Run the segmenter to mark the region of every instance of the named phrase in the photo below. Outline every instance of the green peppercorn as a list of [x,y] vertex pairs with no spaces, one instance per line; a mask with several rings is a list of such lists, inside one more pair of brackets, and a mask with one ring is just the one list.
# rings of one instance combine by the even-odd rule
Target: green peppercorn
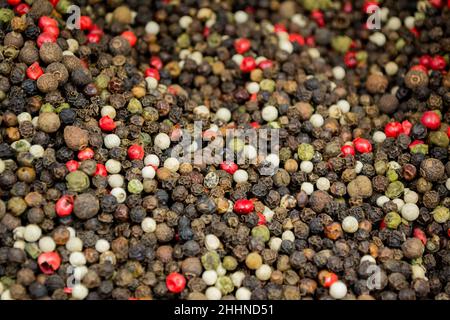
[[71,172],[66,176],[67,186],[70,191],[79,192],[81,192],[85,190],[90,187],[90,182],[89,178],[84,172],[77,170],[72,172]]
[[314,155],[314,148],[312,145],[305,143],[303,143],[299,145],[297,153],[298,153],[299,159],[304,161],[308,161],[312,159]]

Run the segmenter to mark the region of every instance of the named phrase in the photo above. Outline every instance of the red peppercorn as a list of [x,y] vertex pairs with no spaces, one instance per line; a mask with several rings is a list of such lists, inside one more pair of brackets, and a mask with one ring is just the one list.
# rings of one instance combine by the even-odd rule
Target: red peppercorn
[[7,0],[7,3],[12,6],[16,6],[16,5],[20,4],[21,0]]
[[52,5],[54,7],[58,4],[59,0],[49,0],[49,1]]
[[259,212],[257,213],[258,217],[258,221],[257,225],[265,225],[267,221],[266,222],[266,217],[261,213]]
[[409,136],[413,125],[412,124],[410,121],[406,120],[404,120],[401,125],[402,125],[403,131],[403,133]]
[[238,165],[236,163],[229,161],[225,161],[220,164],[220,168],[230,174],[234,174],[238,169]]
[[415,228],[413,232],[413,236],[416,238],[417,238],[422,241],[422,242],[425,246],[427,242],[427,238],[424,232],[419,228]]
[[353,68],[357,66],[356,52],[352,51],[348,51],[344,56],[344,61],[345,65],[349,68]]
[[202,33],[205,38],[209,36],[210,32],[210,28],[205,26],[203,30],[203,33]]
[[325,24],[325,22],[323,12],[318,9],[315,9],[311,11],[311,17],[316,23],[319,27],[323,27]]
[[90,30],[90,33],[100,35],[98,36],[102,36],[104,33],[104,32],[98,25],[94,24],[93,24]]
[[106,132],[113,131],[116,127],[116,125],[113,119],[112,119],[107,115],[100,118],[99,123],[100,128],[104,131],[108,131]]
[[379,230],[382,230],[386,228],[386,224],[384,220],[385,219],[381,220],[381,221],[379,225]]
[[441,70],[445,69],[446,65],[446,61],[445,60],[442,56],[438,55],[436,55],[431,59],[430,64],[430,68],[433,70]]
[[334,283],[338,281],[338,277],[335,273],[329,272],[324,278],[323,282],[323,286],[326,288],[328,288]]
[[124,38],[130,43],[131,47],[134,47],[137,41],[137,38],[135,34],[131,31],[125,31],[120,35]]
[[54,19],[50,17],[47,16],[43,16],[39,18],[38,25],[41,30],[43,30],[47,27],[51,26],[58,27],[58,22]]
[[408,147],[411,149],[412,148],[417,145],[424,144],[424,141],[420,140],[415,140],[411,143],[410,143]]
[[83,30],[90,30],[92,28],[93,24],[92,19],[88,16],[81,16],[80,19],[80,29]]
[[251,43],[249,39],[243,38],[241,38],[234,41],[234,47],[237,53],[242,54],[248,51],[251,47]]
[[97,33],[91,32],[86,36],[88,42],[91,43],[99,43],[101,39],[101,35]]
[[281,24],[275,24],[274,27],[274,32],[276,33],[283,32],[287,32],[287,30],[285,26]]
[[147,68],[145,71],[145,77],[150,77],[155,79],[159,81],[160,79],[160,75],[158,70],[154,68]]
[[79,166],[79,162],[78,162],[75,160],[70,160],[66,162],[66,166],[70,173],[71,172],[75,171],[77,170]]
[[48,42],[55,43],[57,38],[53,33],[46,31],[39,35],[36,41],[37,44],[39,48],[43,45],[41,44]]
[[410,29],[410,31],[417,39],[420,35],[420,32],[416,29],[418,28],[413,27],[415,28]]
[[371,13],[373,12],[368,12],[368,10],[371,6],[375,6],[379,7],[379,5],[377,1],[365,1],[363,4],[362,9],[363,13]]
[[289,41],[292,42],[296,42],[300,45],[303,46],[305,44],[305,40],[304,37],[297,33],[292,33],[290,34],[289,35]]
[[137,160],[135,159],[142,160],[144,157],[144,151],[143,147],[137,144],[132,144],[128,149],[128,157],[132,160]]
[[254,121],[255,122],[251,122],[250,125],[251,127],[255,129],[259,129],[260,128],[260,124],[259,123]]
[[420,65],[415,65],[410,68],[411,71],[419,71],[423,72],[427,74],[428,73],[428,69],[424,65],[418,64]]
[[343,10],[346,13],[351,13],[353,10],[353,6],[351,2],[352,1],[348,1],[344,3]]
[[366,139],[362,138],[356,138],[353,142],[354,145],[356,150],[361,153],[368,153],[372,151],[372,146],[370,142]]
[[14,8],[14,11],[19,15],[23,15],[28,13],[30,9],[30,7],[29,5],[25,3],[22,3],[18,5]]
[[273,62],[271,60],[267,59],[262,61],[258,64],[258,67],[263,70],[267,68],[271,68],[273,66]]
[[256,68],[256,62],[254,58],[249,56],[250,57],[244,57],[240,65],[240,68],[242,72],[246,73],[250,72]]
[[27,69],[26,73],[28,78],[33,79],[31,80],[36,80],[44,73],[38,62],[34,62],[34,63],[30,65]]
[[353,146],[349,145],[345,145],[341,147],[341,151],[344,157],[348,155],[353,155],[354,157],[355,153],[355,150]]
[[72,213],[74,206],[74,201],[73,196],[69,195],[64,195],[56,202],[55,209],[56,212],[59,217],[63,217],[68,216]]
[[107,172],[106,168],[104,164],[97,164],[96,166],[96,170],[94,174],[94,176],[98,175],[106,177],[107,176]]
[[78,159],[82,161],[86,160],[91,159],[94,157],[95,153],[92,149],[88,147],[78,152]]
[[159,57],[155,56],[154,56],[150,58],[150,65],[159,70],[163,67],[163,65],[162,61]]
[[442,8],[444,4],[442,0],[428,0],[429,3],[434,7],[438,9],[441,9]]
[[166,286],[169,291],[173,293],[179,293],[183,291],[186,285],[186,281],[185,277],[181,274],[177,272],[171,272],[166,278]]
[[67,294],[72,294],[72,288],[70,287],[64,287],[63,291]]
[[234,211],[239,214],[247,214],[251,213],[254,209],[254,205],[252,201],[247,199],[240,199],[236,201],[234,205]]
[[426,127],[432,130],[435,130],[439,128],[441,124],[441,121],[439,116],[436,112],[432,111],[427,111],[425,112],[424,112],[421,118],[421,123]]
[[430,55],[422,55],[419,59],[419,64],[427,68],[429,68],[432,58]]
[[401,124],[398,122],[390,122],[385,126],[385,130],[384,131],[387,137],[397,138],[403,131],[403,129],[402,124]]
[[313,35],[306,37],[306,45],[310,47],[314,47],[315,45],[315,39]]
[[[450,139],[450,125],[447,129],[447,134]],[[449,0],[449,1],[450,1],[450,0]]]
[[52,274],[57,270],[58,270],[61,264],[61,258],[58,253],[53,251],[54,252],[47,252],[40,254],[37,261],[40,268],[43,273],[48,275]]

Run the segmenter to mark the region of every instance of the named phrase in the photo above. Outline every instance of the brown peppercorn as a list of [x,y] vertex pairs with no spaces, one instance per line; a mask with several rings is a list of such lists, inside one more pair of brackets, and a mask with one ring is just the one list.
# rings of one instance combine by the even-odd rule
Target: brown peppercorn
[[[38,120],[38,128],[42,131],[46,133],[53,133],[57,131],[61,125],[59,117],[56,113],[50,112],[44,112],[39,115]],[[42,75],[41,78],[43,77]]]
[[33,182],[36,178],[36,173],[34,169],[29,167],[20,167],[16,172],[16,174],[19,180],[25,182],[29,183]]
[[83,66],[80,59],[75,56],[71,55],[64,55],[62,59],[62,62],[63,64],[66,68],[69,73],[79,68],[83,68]]
[[445,178],[445,167],[441,161],[437,159],[433,158],[429,158],[421,162],[420,171],[421,176],[431,182],[436,182],[442,180],[442,178]]
[[156,225],[155,235],[158,240],[158,241],[163,243],[168,242],[173,239],[174,235],[174,230],[171,228],[165,223],[161,223]]
[[30,65],[39,59],[39,51],[36,47],[33,42],[26,42],[24,46],[20,51],[19,56],[19,61],[28,64],[26,65]]
[[182,273],[188,277],[199,276],[201,275],[202,271],[202,265],[200,259],[196,257],[189,257],[184,260],[181,264],[181,269]]
[[285,163],[284,168],[287,172],[292,173],[296,172],[298,169],[298,164],[296,160],[292,159],[288,159]]
[[29,268],[21,268],[17,273],[17,283],[27,287],[28,286],[36,280],[33,270]]
[[70,238],[70,234],[69,230],[66,227],[62,226],[58,226],[53,232],[52,237],[56,244],[59,245],[65,245]]
[[12,46],[16,48],[20,48],[23,46],[24,42],[24,40],[22,34],[14,31],[7,33],[4,38],[3,41],[4,46]]
[[39,54],[40,58],[44,63],[49,64],[54,62],[58,62],[62,60],[63,54],[61,49],[58,44],[51,42],[47,42],[43,43],[39,50]]
[[49,73],[53,75],[57,80],[59,85],[62,85],[66,83],[69,77],[69,74],[67,69],[62,63],[58,62],[52,62],[54,63],[49,64],[46,69],[46,73]]
[[173,260],[173,256],[172,258],[173,253],[173,249],[171,246],[167,245],[161,245],[163,246],[159,246],[156,251],[156,258],[162,262],[165,263],[167,263]]
[[341,237],[343,237],[343,232],[341,226],[338,222],[333,222],[325,227],[324,229],[324,233],[326,237],[332,240],[336,240]]
[[405,164],[402,169],[402,173],[405,180],[408,181],[412,181],[416,176],[417,170],[415,166],[411,164]]
[[398,99],[394,95],[390,94],[384,94],[380,99],[378,102],[378,106],[380,111],[387,114],[391,114],[397,110],[399,103]]
[[388,86],[388,78],[383,75],[378,73],[374,73],[370,75],[369,76],[366,81],[366,88],[369,92],[373,94],[378,93],[384,93]]
[[360,197],[366,198],[371,196],[373,191],[372,188],[372,183],[370,179],[368,177],[364,176],[357,176],[356,179],[350,182],[347,187],[347,191],[350,196],[355,198]]
[[73,211],[76,216],[80,219],[86,220],[91,218],[95,216],[98,212],[100,208],[99,202],[98,198],[91,194],[87,193],[84,193],[77,196],[74,201],[74,206]]
[[113,17],[112,15],[113,20],[121,23],[125,25],[132,23],[133,20],[132,13],[128,6],[124,5],[117,7],[113,12]]
[[64,129],[64,139],[67,146],[71,149],[75,151],[78,151],[83,149],[87,147],[89,142],[89,133],[85,130],[75,126],[66,126]]
[[59,84],[57,79],[54,75],[50,73],[46,73],[39,77],[37,81],[37,86],[40,91],[44,93],[48,93],[53,91],[57,89]]
[[115,36],[117,37],[112,38],[109,44],[109,48],[111,52],[115,55],[124,55],[124,56],[128,55],[131,49],[130,43],[123,37],[119,36]]
[[428,85],[429,79],[428,75],[425,72],[417,70],[409,70],[404,79],[406,87],[410,88],[408,89],[416,90],[416,89],[425,87]]
[[402,246],[402,250],[405,257],[409,259],[416,259],[422,256],[423,253],[425,248],[422,242],[422,241],[417,238],[410,238],[405,241]]
[[320,190],[316,190],[310,195],[309,200],[309,204],[312,210],[313,210],[317,213],[321,213],[326,207],[333,199],[329,194],[324,191]]

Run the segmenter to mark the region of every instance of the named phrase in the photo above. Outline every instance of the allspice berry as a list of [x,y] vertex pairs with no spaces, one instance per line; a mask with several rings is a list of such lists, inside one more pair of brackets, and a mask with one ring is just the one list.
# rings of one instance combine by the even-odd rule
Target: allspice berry
[[75,151],[78,151],[83,149],[88,146],[89,140],[89,135],[87,131],[78,127],[74,126],[66,126],[64,129],[64,139],[67,146],[71,149]]
[[128,6],[123,5],[116,8],[113,13],[113,20],[121,23],[127,25],[125,24],[130,24],[132,21],[132,13]]
[[58,115],[52,112],[44,112],[39,115],[38,120],[38,129],[46,133],[53,133],[57,131],[61,125],[60,120]]
[[28,65],[30,65],[39,59],[39,51],[33,42],[26,42],[24,46],[20,51],[19,56],[19,61],[20,61]]
[[37,86],[40,91],[44,93],[48,93],[56,90],[57,89],[59,84],[57,79],[54,75],[50,73],[46,73],[39,77],[37,81]]
[[100,208],[99,202],[98,198],[91,194],[87,193],[84,193],[77,196],[74,201],[74,206],[73,211],[76,216],[80,219],[85,220],[89,219],[95,216],[98,212]]
[[49,64],[53,62],[58,62],[62,60],[63,54],[61,49],[58,44],[51,42],[44,42],[40,48],[39,53],[40,58],[44,63]]
[[379,110],[384,113],[391,114],[397,110],[399,103],[398,99],[394,95],[390,94],[384,94],[380,99],[378,103]]
[[437,159],[433,158],[429,158],[421,162],[420,171],[421,176],[431,182],[435,182],[440,181],[444,176],[445,178],[445,167],[441,161]]
[[388,86],[388,79],[383,75],[378,73],[374,73],[369,76],[366,81],[366,88],[369,92],[373,94],[378,93],[384,93]]
[[366,198],[371,196],[373,191],[372,184],[371,180],[366,176],[358,176],[348,184],[347,189],[348,194],[352,197],[355,198],[359,197]]
[[46,67],[46,72],[52,74],[57,80],[59,85],[62,85],[66,83],[69,78],[69,74],[67,69],[62,63],[58,62],[54,62],[50,64]]
[[422,256],[423,253],[425,248],[422,242],[422,241],[417,238],[410,238],[403,243],[402,248],[403,253],[406,258],[411,259],[416,259]]

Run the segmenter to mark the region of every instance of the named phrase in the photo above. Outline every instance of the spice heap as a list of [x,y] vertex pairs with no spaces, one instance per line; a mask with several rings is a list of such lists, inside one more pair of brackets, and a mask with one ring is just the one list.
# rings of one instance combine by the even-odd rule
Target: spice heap
[[[318,0],[282,1],[153,1],[145,6],[142,1],[6,0],[0,7],[0,299],[19,299],[378,299],[383,300],[450,299],[450,187],[449,136],[450,74],[448,70],[450,47],[450,9],[445,1],[340,1]],[[224,151],[243,154],[257,163],[223,162],[211,165],[179,161],[172,153],[182,130],[194,131],[194,121],[201,121],[208,137],[235,128],[278,129],[280,142],[277,150],[262,158],[246,140],[233,139]],[[369,29],[367,9],[378,4],[379,29]],[[72,4],[80,5],[82,15],[77,25],[68,10]],[[261,169],[268,163],[278,168],[273,175],[264,175]]]

